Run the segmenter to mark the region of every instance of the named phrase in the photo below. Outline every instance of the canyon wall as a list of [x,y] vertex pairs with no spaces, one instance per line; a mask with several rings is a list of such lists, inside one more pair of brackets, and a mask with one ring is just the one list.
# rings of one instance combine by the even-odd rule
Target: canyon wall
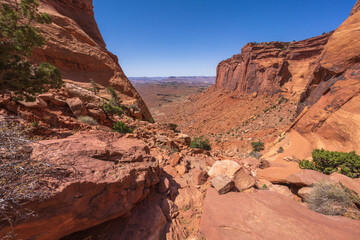
[[217,72],[216,87],[231,90],[239,91],[243,93],[250,93],[255,92],[273,94],[279,92],[300,92],[306,87],[306,80],[314,69],[314,65],[318,61],[322,51],[332,33],[328,33],[320,36],[297,42],[278,42],[250,43],[244,46],[241,53],[221,62],[217,68]]
[[65,81],[72,82],[81,86],[85,86],[89,85],[91,80],[104,87],[111,85],[115,87],[119,92],[123,94],[122,99],[127,100],[133,99],[140,110],[143,119],[147,120],[151,120],[151,115],[147,107],[138,93],[128,79],[119,64],[117,57],[106,49],[106,45],[101,35],[94,17],[92,0],[40,0],[40,10],[48,13],[53,18],[53,23],[49,25],[43,25],[39,26],[44,35],[48,40],[44,48],[35,50],[33,56],[33,61],[38,62],[48,62],[58,67]]
[[287,43],[282,42],[256,43],[250,43],[244,46],[241,53],[221,62],[217,69],[217,77],[215,87],[219,89],[225,89],[242,93],[251,93],[255,92],[272,95],[278,93],[297,102],[297,118],[288,129],[285,140],[275,146],[274,151],[265,156],[276,155],[276,151],[281,145],[286,151],[276,157],[282,158],[290,154],[304,158],[309,157],[313,148],[324,148],[328,150],[345,151],[356,151],[360,153],[360,55],[360,1],[358,0],[355,5],[349,17],[335,31],[302,41]]

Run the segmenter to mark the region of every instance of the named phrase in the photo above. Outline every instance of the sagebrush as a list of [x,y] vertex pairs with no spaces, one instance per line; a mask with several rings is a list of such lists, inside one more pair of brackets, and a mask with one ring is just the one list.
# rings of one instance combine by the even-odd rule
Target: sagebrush
[[98,125],[98,123],[93,117],[89,116],[79,116],[77,119],[77,120],[86,124],[93,125]]
[[358,195],[345,187],[338,183],[330,182],[326,181],[322,181],[317,183],[313,186],[312,190],[307,199],[304,200],[307,202],[309,208],[314,211],[327,215],[338,215],[347,216],[352,218],[359,219],[360,215],[360,211],[356,206],[360,204]]

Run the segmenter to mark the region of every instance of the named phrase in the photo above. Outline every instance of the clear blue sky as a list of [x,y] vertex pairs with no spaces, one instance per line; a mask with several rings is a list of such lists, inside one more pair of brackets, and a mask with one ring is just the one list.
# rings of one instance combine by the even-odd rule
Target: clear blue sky
[[127,76],[131,77],[150,76],[174,76],[215,75],[217,63],[239,53],[244,45],[248,42],[281,41],[303,40],[336,29],[348,16],[356,0],[214,0],[94,0],[95,16],[101,32],[109,50],[118,56],[119,62]]

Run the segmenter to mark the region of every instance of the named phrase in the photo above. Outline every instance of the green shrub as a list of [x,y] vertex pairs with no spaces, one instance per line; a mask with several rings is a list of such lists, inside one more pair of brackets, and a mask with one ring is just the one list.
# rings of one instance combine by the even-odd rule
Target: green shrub
[[323,149],[314,149],[312,155],[313,161],[305,160],[300,161],[299,164],[300,168],[305,169],[310,169],[315,170],[321,172],[325,174],[330,174],[336,172],[343,174],[352,178],[356,178],[360,177],[360,156],[354,152],[344,153],[346,152],[327,151]]
[[113,124],[113,131],[116,132],[125,133],[129,133],[133,132],[133,129],[130,127],[126,126],[126,124],[124,122],[118,121]]
[[308,198],[304,199],[307,203],[309,208],[314,211],[327,215],[339,215],[346,216],[354,218],[359,219],[360,215],[359,209],[355,206],[360,203],[358,196],[348,189],[344,187],[340,184],[331,182],[322,181],[315,184],[310,193]]
[[124,112],[122,108],[122,107],[110,104],[112,103],[110,102],[106,103],[104,103],[103,106],[103,110],[107,113],[115,114],[119,116],[121,116]]
[[60,71],[55,67],[47,63],[34,64],[30,60],[33,49],[43,46],[47,40],[41,34],[40,28],[33,26],[36,24],[50,24],[52,21],[50,16],[46,13],[41,13],[38,8],[40,3],[35,0],[22,0],[20,1],[3,1],[0,5],[0,95],[10,91],[13,100],[21,100],[34,101],[37,94],[45,92],[49,87],[60,88],[63,84]]
[[264,143],[260,141],[256,141],[258,142],[251,142],[252,147],[254,152],[259,152],[265,149],[264,147]]
[[89,116],[79,116],[77,119],[77,120],[86,124],[93,125],[98,125],[98,123],[93,117]]
[[278,147],[280,148],[276,151],[279,153],[283,153],[284,151],[283,147]]
[[170,123],[169,125],[171,130],[175,132],[175,133],[179,133],[181,132],[177,129],[178,125],[176,124]]
[[99,91],[99,89],[96,82],[92,79],[90,79],[91,88],[88,90],[92,91],[96,96]]
[[211,150],[211,145],[210,147],[209,140],[207,139],[202,138],[204,137],[198,137],[200,138],[195,138],[191,141],[190,146],[190,148],[197,148],[207,150]]

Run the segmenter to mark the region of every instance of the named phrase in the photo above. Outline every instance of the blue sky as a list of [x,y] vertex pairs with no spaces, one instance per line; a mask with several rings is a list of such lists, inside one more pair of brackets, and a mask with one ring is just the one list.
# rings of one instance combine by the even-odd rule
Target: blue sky
[[221,61],[241,52],[241,48],[248,42],[281,41],[303,40],[336,29],[348,16],[356,0],[215,0],[93,0],[96,19],[108,49],[119,57],[119,62],[127,76],[131,77],[150,76],[215,76],[217,64]]

